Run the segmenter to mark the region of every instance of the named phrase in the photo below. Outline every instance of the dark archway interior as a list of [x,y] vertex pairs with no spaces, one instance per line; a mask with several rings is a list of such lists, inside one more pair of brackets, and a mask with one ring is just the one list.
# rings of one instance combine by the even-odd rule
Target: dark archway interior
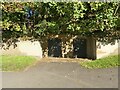
[[[73,58],[87,58],[87,40],[86,39],[76,38],[75,40],[74,38],[73,45]],[[62,57],[62,46],[61,41],[62,43],[61,39],[57,38],[50,38],[52,39],[48,39],[48,56],[51,57]]]
[[73,45],[73,56],[77,58],[87,58],[87,40],[86,39],[82,39],[78,38],[74,40]]
[[48,39],[48,56],[51,57],[62,57],[61,43],[61,39],[55,38],[51,38],[53,39]]

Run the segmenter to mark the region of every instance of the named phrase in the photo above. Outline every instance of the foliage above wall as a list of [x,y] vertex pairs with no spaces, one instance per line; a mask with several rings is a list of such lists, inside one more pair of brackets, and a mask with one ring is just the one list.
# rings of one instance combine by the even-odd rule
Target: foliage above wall
[[2,24],[2,36],[3,42],[8,42],[9,44],[16,41],[18,38],[23,37],[30,37],[30,39],[38,39],[47,35],[52,34],[77,34],[85,36],[92,36],[96,37],[100,40],[105,40],[105,41],[110,39],[111,40],[120,38],[120,31],[119,33],[120,27],[120,3],[116,2],[108,2],[110,3],[102,2],[45,2],[47,3],[41,2],[33,2],[35,3],[29,2],[4,2],[1,7],[2,13],[2,21],[0,21]]

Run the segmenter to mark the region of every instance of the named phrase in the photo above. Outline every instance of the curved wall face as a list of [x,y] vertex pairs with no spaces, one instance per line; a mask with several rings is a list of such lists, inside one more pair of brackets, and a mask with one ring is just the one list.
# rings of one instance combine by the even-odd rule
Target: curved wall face
[[[12,45],[9,49],[10,50],[3,50],[3,48],[1,53],[4,55],[19,55],[34,56],[41,58],[44,57],[48,57],[48,46],[51,46],[47,44],[49,43],[47,42],[48,38],[46,39],[40,40],[42,41],[40,45],[40,42],[36,41],[33,42],[29,41],[23,41],[17,42],[17,47],[15,48],[14,49]],[[91,57],[96,59],[97,57],[97,59],[100,58],[110,55],[114,55],[120,53],[118,50],[118,49],[120,50],[120,45],[119,47],[120,42],[119,40],[119,44],[118,44],[117,40],[115,44],[111,45],[112,44],[104,45],[100,42],[96,42],[95,40],[89,39],[87,41],[87,57],[90,58],[91,58]],[[62,47],[61,45],[62,53],[62,57],[66,58],[67,56],[68,58],[73,56],[73,39],[74,41],[75,37],[70,38],[72,37],[59,36],[61,37],[57,37],[59,38],[63,41],[61,41],[62,43]],[[96,49],[96,45],[97,47],[97,52]]]
[[21,55],[30,56],[34,56],[42,58],[42,49],[40,43],[37,41],[32,42],[30,41],[19,41],[21,42],[17,42],[17,47],[15,48],[12,47],[14,46],[9,46],[11,47],[7,50],[3,50],[2,48],[2,54],[5,55]]
[[116,40],[115,44],[111,45],[111,44],[106,45],[102,45],[102,43],[101,42],[97,42],[97,58],[100,58],[111,55],[118,55],[118,52],[120,54],[118,50],[120,49],[119,44]]

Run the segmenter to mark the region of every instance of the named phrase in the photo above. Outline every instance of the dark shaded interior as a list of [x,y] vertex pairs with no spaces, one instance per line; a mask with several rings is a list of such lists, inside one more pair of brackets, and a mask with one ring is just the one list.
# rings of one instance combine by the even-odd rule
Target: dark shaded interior
[[51,57],[62,57],[61,43],[61,39],[55,38],[51,38],[53,39],[48,39],[48,56]]
[[74,40],[73,43],[73,56],[77,58],[87,58],[87,40],[85,39],[80,39],[78,38]]

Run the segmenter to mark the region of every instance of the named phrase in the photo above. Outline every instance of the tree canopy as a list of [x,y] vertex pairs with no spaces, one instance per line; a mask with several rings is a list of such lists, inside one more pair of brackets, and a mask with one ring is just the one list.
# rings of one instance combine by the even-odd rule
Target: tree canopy
[[17,40],[18,38],[23,37],[29,37],[29,39],[37,39],[41,37],[43,37],[50,34],[68,34],[86,36],[91,36],[95,37],[100,40],[104,38],[106,39],[103,40],[107,40],[106,38],[111,39],[119,39],[120,37],[120,31],[119,33],[120,27],[120,3],[118,2],[45,2],[18,2],[4,2],[1,7],[2,13],[2,18],[1,23],[2,29],[2,38],[3,42],[13,42]]

